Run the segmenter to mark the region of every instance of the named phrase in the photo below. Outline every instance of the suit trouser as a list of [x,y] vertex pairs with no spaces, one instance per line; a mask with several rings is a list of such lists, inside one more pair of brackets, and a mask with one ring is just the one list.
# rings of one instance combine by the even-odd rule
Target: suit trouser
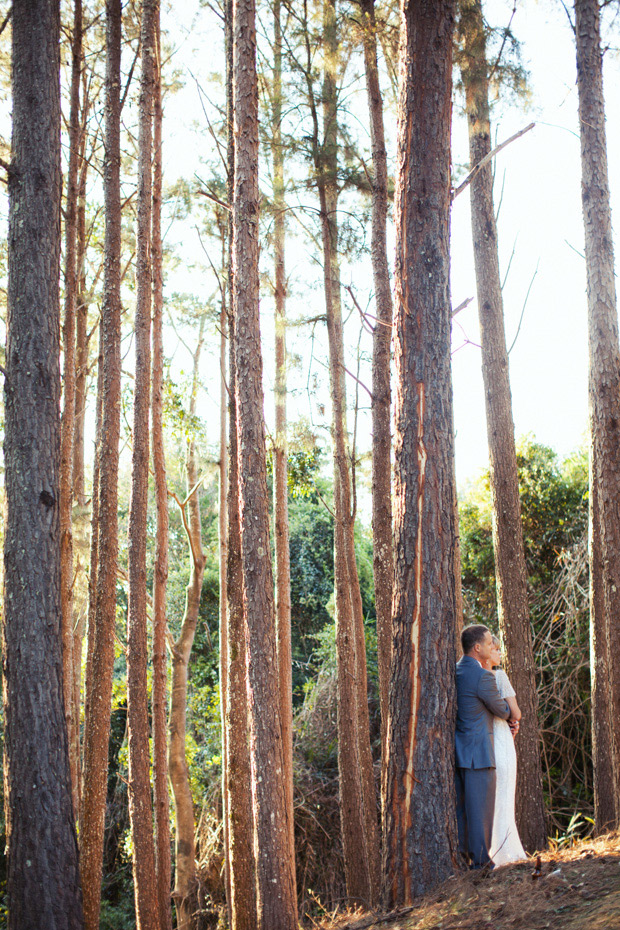
[[496,774],[495,768],[470,769],[456,767],[457,818],[460,851],[471,858],[474,867],[479,867],[490,861],[489,852],[491,843],[495,800]]

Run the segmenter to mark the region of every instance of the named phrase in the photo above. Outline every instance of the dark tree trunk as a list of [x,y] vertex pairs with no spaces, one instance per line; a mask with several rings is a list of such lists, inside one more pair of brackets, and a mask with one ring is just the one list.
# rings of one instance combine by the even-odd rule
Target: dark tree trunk
[[[613,766],[613,782],[603,785],[602,780],[611,774],[603,759],[595,758],[599,799],[602,792],[614,798],[615,826],[620,822],[620,717],[617,712],[620,701],[620,357],[605,125],[599,7],[597,0],[575,0],[577,64],[582,173],[582,201],[584,221],[588,304],[589,358],[589,398],[592,466],[590,493],[595,502],[596,525],[592,525],[592,537],[599,536],[589,552],[594,559],[599,551],[603,571],[597,571],[597,563],[592,566],[592,584],[602,584],[602,595],[594,589],[591,601],[594,611],[591,623],[595,635],[603,626],[607,640],[607,656],[600,635],[595,638],[602,660],[609,662],[610,704],[615,710],[611,717],[611,739]],[[604,711],[597,690],[593,710],[594,727],[604,728]],[[604,610],[604,619],[600,623],[595,614],[600,605]],[[602,746],[595,738],[595,751]]]
[[[472,228],[481,340],[482,370],[485,394],[492,502],[494,549],[500,631],[507,651],[507,670],[523,713],[519,735],[516,744],[518,759],[516,800],[518,829],[524,846],[529,852],[546,847],[547,834],[543,799],[535,667],[527,592],[527,574],[523,541],[508,357],[506,348],[497,233],[493,200],[493,166],[489,163],[478,172],[470,187]],[[462,44],[461,71],[466,97],[471,169],[491,152],[488,73],[485,32],[481,0],[461,0],[459,30]]]
[[391,617],[394,568],[392,532],[391,473],[391,400],[390,365],[392,330],[392,301],[386,235],[388,203],[387,159],[383,120],[383,105],[379,83],[374,0],[361,0],[365,67],[369,112],[373,163],[371,249],[376,309],[376,320],[373,337],[372,389],[372,496],[373,562],[381,718],[382,761],[385,765],[385,742],[388,712],[389,669],[391,646]]
[[396,263],[396,359],[397,381],[396,428],[396,566],[394,596],[392,672],[390,683],[384,821],[384,894],[388,907],[408,903],[453,873],[457,854],[454,781],[455,662],[454,497],[452,393],[450,363],[451,310],[449,277],[450,146],[452,49],[454,0],[419,0],[404,5],[401,18],[401,40],[398,160],[395,213],[397,228]]
[[79,707],[75,706],[74,684],[73,573],[72,501],[73,477],[73,449],[75,406],[75,333],[77,274],[76,258],[78,181],[80,138],[80,91],[82,56],[82,0],[75,0],[72,47],[72,70],[69,123],[69,157],[65,219],[64,319],[63,328],[63,391],[64,397],[61,432],[60,511],[61,539],[61,596],[63,635],[64,697],[68,732],[74,809],[77,818],[80,805],[79,770]]
[[235,141],[233,266],[235,329],[236,390],[244,602],[248,631],[248,672],[250,703],[250,727],[257,890],[257,927],[262,930],[292,930],[298,925],[294,859],[282,773],[285,769],[280,708],[273,586],[270,552],[259,316],[258,225],[259,213],[258,168],[258,86],[256,68],[255,0],[233,0],[234,58],[233,78]]
[[9,930],[43,927],[53,930],[79,930],[83,923],[67,732],[64,708],[60,573],[60,438],[59,303],[61,175],[60,158],[59,3],[55,0],[21,0],[12,6],[12,76],[13,132],[9,175],[8,304],[5,392],[5,474],[7,507],[4,546],[4,606],[3,627],[5,807],[8,856],[7,885],[10,904],[8,924]]
[[162,127],[160,5],[156,0],[155,17],[155,81],[154,96],[152,234],[153,308],[152,436],[153,464],[157,517],[156,544],[153,589],[153,674],[152,697],[153,768],[156,844],[156,872],[160,930],[172,930],[171,889],[170,812],[168,782],[166,698],[167,691],[166,650],[166,592],[168,573],[168,535],[169,529],[168,496],[163,430],[164,351],[163,346],[163,264],[161,226],[162,188]]
[[121,0],[106,0],[106,88],[104,186],[105,208],[104,276],[101,333],[103,377],[101,437],[97,453],[99,465],[97,566],[96,575],[96,605],[93,617],[89,614],[84,735],[83,801],[80,838],[81,870],[84,898],[85,923],[87,930],[98,930],[99,922],[111,707],[114,654],[118,549],[118,476],[121,388],[121,210],[120,187],[120,78],[122,21]]

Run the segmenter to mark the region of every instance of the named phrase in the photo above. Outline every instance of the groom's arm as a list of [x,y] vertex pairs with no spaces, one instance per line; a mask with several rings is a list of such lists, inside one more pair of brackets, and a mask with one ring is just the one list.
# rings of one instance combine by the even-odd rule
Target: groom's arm
[[495,678],[492,672],[488,671],[483,673],[480,678],[478,688],[478,695],[490,712],[494,715],[506,720],[511,716],[510,708],[506,700],[501,697],[498,690]]

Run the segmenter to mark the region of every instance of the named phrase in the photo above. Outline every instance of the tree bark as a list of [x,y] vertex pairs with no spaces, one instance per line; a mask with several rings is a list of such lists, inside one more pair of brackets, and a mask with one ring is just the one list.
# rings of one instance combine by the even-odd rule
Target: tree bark
[[274,481],[273,493],[274,497],[276,628],[283,747],[285,760],[284,779],[291,848],[294,848],[293,791],[293,734],[291,613],[287,456],[287,408],[286,298],[285,241],[286,236],[284,166],[284,155],[282,137],[282,55],[281,0],[274,0],[273,8],[274,24],[274,65],[273,69],[272,146],[274,212],[275,320],[275,440],[273,453]]
[[44,926],[54,930],[80,930],[83,921],[67,730],[63,700],[63,670],[60,574],[61,565],[60,492],[60,439],[59,300],[61,187],[59,46],[60,16],[58,0],[29,0],[12,6],[12,81],[13,123],[11,161],[9,172],[8,301],[6,371],[4,380],[6,516],[4,547],[3,653],[5,736],[5,806],[8,855],[7,884],[10,903],[8,927],[13,930]]
[[61,431],[60,510],[61,538],[61,598],[63,641],[64,695],[70,753],[73,803],[76,819],[80,808],[79,771],[79,708],[75,706],[74,693],[73,566],[72,509],[73,444],[75,410],[75,329],[77,274],[76,258],[78,179],[80,136],[80,91],[82,56],[82,1],[75,0],[72,46],[72,70],[69,124],[69,158],[65,215],[65,247],[63,349],[63,390],[64,398]]
[[121,210],[120,187],[120,79],[122,19],[121,0],[106,0],[106,74],[104,186],[105,208],[104,278],[101,332],[103,379],[101,439],[98,448],[99,469],[96,604],[93,623],[89,617],[84,735],[84,790],[80,837],[81,871],[84,894],[85,927],[89,930],[98,930],[99,922],[105,813],[107,791],[108,747],[110,727],[116,609],[116,580],[118,556],[118,474],[121,390]]
[[[609,705],[616,710],[620,703],[620,458],[620,357],[605,127],[599,6],[597,0],[575,0],[577,66],[582,174],[582,202],[584,221],[588,304],[589,394],[592,469],[590,494],[599,518],[592,527],[592,539],[599,538],[589,548],[593,561],[600,550],[602,572],[595,561],[591,562],[592,585],[602,584],[602,593],[593,589],[591,625],[601,660],[609,659]],[[604,759],[595,757],[599,798],[602,792],[614,798],[615,826],[620,823],[620,719],[615,711],[611,716],[611,740],[613,767],[613,782],[603,785],[601,779],[610,777]],[[596,691],[592,725],[603,727],[604,709]],[[602,626],[606,632],[607,654],[598,632]],[[600,622],[595,614],[602,604],[605,618]],[[600,740],[595,740],[595,752],[601,748]]]
[[250,736],[254,809],[254,844],[256,852],[257,926],[260,930],[292,930],[298,925],[294,861],[283,776],[285,768],[280,707],[272,572],[270,554],[259,315],[258,223],[259,213],[258,168],[258,86],[256,68],[255,0],[233,0],[234,58],[233,81],[235,138],[233,271],[234,285],[236,388],[244,604],[248,631],[248,672],[250,703]]
[[[472,229],[480,326],[482,365],[489,449],[495,565],[500,630],[506,649],[508,674],[517,694],[523,715],[516,745],[518,758],[516,802],[517,824],[524,847],[531,852],[545,847],[547,836],[543,795],[535,667],[527,592],[527,574],[523,541],[508,357],[506,347],[497,233],[493,200],[493,173],[490,161],[478,173],[470,185]],[[472,170],[491,150],[488,73],[485,30],[481,0],[461,0],[459,30],[462,45],[461,72],[465,89],[469,136],[470,163]]]
[[88,322],[88,298],[86,288],[86,261],[87,241],[86,218],[86,190],[89,162],[86,154],[87,127],[90,104],[88,97],[86,76],[84,72],[84,54],[82,48],[82,94],[79,171],[77,205],[76,271],[77,278],[75,360],[75,403],[73,457],[73,499],[81,508],[86,505],[84,478],[84,436],[88,367],[88,349],[89,345]]
[[[257,925],[257,893],[254,846],[254,821],[252,801],[252,778],[249,742],[247,736],[249,729],[247,650],[247,627],[243,595],[243,579],[239,498],[239,463],[237,430],[234,287],[232,263],[233,217],[230,213],[228,228],[228,284],[229,300],[228,329],[229,356],[228,417],[229,445],[228,449],[226,602],[227,656],[225,687],[225,741],[226,753],[224,769],[225,795],[227,800],[228,896],[229,924],[236,930],[254,930]],[[233,127],[233,0],[226,0],[226,43],[228,134],[227,156],[228,174],[228,200],[232,205],[234,198],[235,146]]]
[[396,370],[397,374],[395,515],[396,565],[394,594],[392,672],[390,683],[384,821],[383,871],[385,902],[388,907],[409,903],[454,872],[457,852],[454,783],[455,663],[454,497],[452,393],[450,365],[451,304],[449,282],[450,141],[452,44],[454,15],[453,0],[412,0],[402,7],[401,21],[399,125],[396,200]]
[[350,458],[347,445],[345,369],[338,252],[338,109],[337,92],[338,38],[334,0],[325,0],[323,11],[324,20],[325,64],[323,87],[323,143],[321,152],[318,140],[318,115],[314,112],[314,154],[319,193],[324,272],[325,301],[329,347],[330,388],[334,469],[334,547],[337,657],[338,673],[338,750],[343,844],[348,897],[371,907],[376,901],[379,890],[379,852],[376,800],[369,737],[364,628],[354,546],[354,518],[351,501]]
[[593,462],[593,448],[590,453],[589,550],[590,640],[590,661],[591,683],[593,775],[595,828],[598,833],[604,833],[613,828],[615,819],[612,742],[612,707],[610,695],[610,667],[606,631],[603,583],[603,567],[601,555],[600,523],[596,497],[596,483],[593,479],[596,469]]
[[156,1],[155,12],[155,79],[153,113],[153,167],[152,230],[153,311],[152,431],[153,466],[157,515],[156,546],[153,587],[153,673],[152,696],[153,767],[156,843],[155,848],[158,909],[160,930],[172,930],[170,820],[168,783],[166,697],[167,690],[166,649],[166,590],[168,574],[168,540],[169,528],[168,495],[163,429],[164,352],[163,347],[163,265],[161,223],[162,191],[162,121],[161,76],[160,3]]
[[[169,770],[174,799],[176,828],[175,867],[175,888],[173,893],[179,930],[188,930],[196,925],[194,915],[197,909],[197,892],[198,884],[195,862],[194,810],[186,754],[186,720],[188,669],[198,618],[206,557],[202,549],[199,489],[195,442],[193,438],[188,441],[186,456],[186,468],[188,496],[181,509],[188,540],[190,560],[190,578],[186,591],[185,609],[180,633],[172,651],[172,676],[170,713]],[[199,375],[199,365],[204,336],[205,315],[200,318],[200,326],[193,368],[192,388],[189,410],[190,419],[195,417]],[[189,521],[185,509],[189,508]]]
[[378,73],[375,7],[375,0],[361,0],[365,71],[369,111],[373,168],[372,189],[371,254],[377,318],[373,335],[372,380],[372,495],[373,561],[381,722],[382,764],[386,760],[385,745],[388,710],[389,669],[391,646],[391,617],[394,564],[392,533],[391,472],[391,400],[390,367],[393,311],[386,236],[388,204],[387,158],[383,120],[383,106]]
[[153,815],[151,799],[147,672],[148,658],[147,635],[146,547],[147,525],[149,449],[149,409],[151,362],[151,296],[152,278],[151,255],[152,182],[152,120],[155,54],[155,0],[142,0],[141,47],[142,67],[140,84],[138,178],[135,338],[135,369],[133,413],[131,487],[128,527],[128,570],[129,584],[127,630],[127,680],[129,783],[129,810],[133,848],[133,869],[137,930],[151,930],[159,926],[153,831]]

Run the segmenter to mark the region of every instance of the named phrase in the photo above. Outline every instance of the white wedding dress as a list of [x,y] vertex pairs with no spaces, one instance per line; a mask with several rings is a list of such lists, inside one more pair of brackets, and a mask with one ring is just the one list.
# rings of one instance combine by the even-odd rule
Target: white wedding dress
[[[520,840],[515,821],[515,799],[517,768],[516,754],[513,737],[508,722],[498,717],[494,717],[494,747],[496,766],[496,790],[494,816],[490,856],[496,866],[527,858]],[[495,674],[499,692],[502,698],[514,697],[515,693],[505,672],[499,668]]]

